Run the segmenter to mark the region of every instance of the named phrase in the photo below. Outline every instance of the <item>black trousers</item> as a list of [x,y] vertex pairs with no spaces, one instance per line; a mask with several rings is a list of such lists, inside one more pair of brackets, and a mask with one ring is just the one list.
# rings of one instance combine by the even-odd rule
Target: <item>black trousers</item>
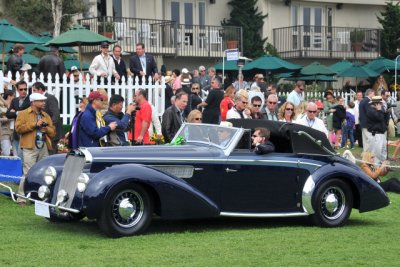
[[382,188],[383,188],[385,192],[390,192],[399,193],[400,195],[400,181],[398,179],[394,178],[391,178],[383,182],[379,183]]
[[356,124],[358,125],[355,125],[354,135],[354,139],[358,141],[358,146],[362,148],[363,146],[362,136],[362,132],[360,124]]

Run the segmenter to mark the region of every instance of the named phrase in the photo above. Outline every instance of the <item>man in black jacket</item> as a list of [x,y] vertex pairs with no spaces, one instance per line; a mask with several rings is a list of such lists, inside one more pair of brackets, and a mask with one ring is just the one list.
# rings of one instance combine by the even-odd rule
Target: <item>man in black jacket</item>
[[13,53],[9,58],[7,64],[7,73],[9,70],[12,74],[12,80],[16,80],[16,72],[20,71],[21,68],[23,64],[22,56],[24,53],[24,49],[25,49],[24,45],[18,43],[14,45],[13,49]]
[[[121,78],[117,81],[121,84],[121,81],[122,77],[125,77],[125,83],[127,79],[127,72],[126,65],[124,61],[121,56],[121,52],[122,50],[120,45],[114,45],[113,49],[113,53],[112,57],[114,61],[115,68],[118,73],[120,77]],[[112,80],[114,82],[115,82],[115,78],[113,75]]]
[[381,163],[387,159],[387,139],[386,135],[387,129],[387,125],[389,117],[389,113],[383,109],[382,96],[374,96],[371,100],[366,114],[367,120],[367,129],[368,133],[367,137],[368,141],[368,151],[374,154],[376,163]]
[[58,47],[54,46],[50,46],[50,53],[42,57],[39,62],[38,67],[39,73],[43,73],[44,77],[44,80],[47,81],[48,74],[50,73],[52,78],[52,81],[54,84],[55,80],[55,75],[58,74],[59,76],[59,80],[62,81],[63,76],[66,72],[63,60],[60,58],[59,53]]
[[[9,119],[13,119],[15,121],[19,112],[26,109],[30,107],[30,101],[28,95],[28,89],[27,84],[26,82],[22,80],[16,84],[17,91],[19,95],[19,96],[13,99],[6,113],[6,117]],[[17,151],[18,156],[22,159],[22,152],[19,145],[19,137],[14,128],[13,137],[13,145],[12,143],[13,148]]]
[[[139,78],[139,84],[146,83],[146,85],[149,78],[149,77],[153,77],[154,80],[158,80],[159,78],[157,67],[157,65],[154,58],[152,54],[145,53],[145,47],[143,43],[137,43],[136,46],[136,54],[130,57],[130,70],[134,75],[134,77],[138,76]],[[145,81],[142,81],[143,78],[145,78]]]
[[367,89],[365,95],[365,96],[359,105],[359,122],[362,133],[363,152],[368,151],[369,151],[368,146],[369,143],[367,139],[368,139],[367,122],[367,111],[369,103],[374,95],[375,93],[373,89]]
[[260,155],[265,154],[267,154],[275,151],[275,147],[272,142],[269,141],[270,136],[270,132],[267,128],[257,127],[259,128],[255,128],[255,131],[252,136],[253,142],[254,147],[255,145],[254,151],[255,153]]
[[176,94],[175,104],[166,109],[162,117],[162,133],[166,142],[170,142],[173,138],[180,127],[185,120],[184,112],[186,107],[188,103],[188,95],[182,91]]

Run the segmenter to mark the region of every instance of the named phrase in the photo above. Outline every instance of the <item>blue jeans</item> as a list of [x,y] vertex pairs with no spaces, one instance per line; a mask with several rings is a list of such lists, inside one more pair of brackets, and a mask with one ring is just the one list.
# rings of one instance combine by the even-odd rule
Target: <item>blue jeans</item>
[[352,149],[354,146],[354,138],[353,127],[345,126],[343,126],[342,129],[342,140],[341,147],[344,147],[346,145],[347,141],[347,137],[351,138],[350,139],[351,147]]

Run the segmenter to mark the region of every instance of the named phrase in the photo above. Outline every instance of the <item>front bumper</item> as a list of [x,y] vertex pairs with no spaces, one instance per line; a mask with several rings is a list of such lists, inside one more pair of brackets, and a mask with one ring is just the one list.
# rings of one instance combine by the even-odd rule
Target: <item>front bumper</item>
[[31,193],[27,193],[29,194],[27,196],[21,195],[17,193],[13,192],[12,188],[2,183],[0,183],[0,187],[1,186],[7,189],[10,193],[11,197],[14,202],[17,202],[16,198],[21,198],[26,200],[31,201],[36,203],[37,202],[44,204],[52,208],[54,208],[55,212],[58,214],[61,212],[68,212],[77,214],[81,213],[81,211],[76,209],[69,208],[58,205],[53,204],[42,201],[35,199],[31,198]]

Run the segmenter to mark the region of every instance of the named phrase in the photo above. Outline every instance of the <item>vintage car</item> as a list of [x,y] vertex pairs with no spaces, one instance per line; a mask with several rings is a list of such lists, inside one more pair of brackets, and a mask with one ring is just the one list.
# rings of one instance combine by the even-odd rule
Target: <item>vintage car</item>
[[[135,235],[144,232],[155,215],[163,219],[188,219],[220,216],[243,217],[274,217],[309,216],[317,226],[335,227],[345,225],[353,208],[363,212],[379,209],[390,204],[387,195],[377,183],[363,173],[358,166],[334,153],[324,133],[296,124],[256,120],[232,120],[234,127],[203,124],[183,124],[170,145],[81,148],[67,155],[56,155],[47,157],[33,166],[27,175],[24,189],[28,199],[35,202],[35,213],[52,221],[63,221],[78,220],[85,217],[96,220],[102,231],[112,237]],[[251,135],[255,127],[265,127],[271,130],[271,141],[275,144],[276,152],[264,155],[256,155],[251,146]]]

